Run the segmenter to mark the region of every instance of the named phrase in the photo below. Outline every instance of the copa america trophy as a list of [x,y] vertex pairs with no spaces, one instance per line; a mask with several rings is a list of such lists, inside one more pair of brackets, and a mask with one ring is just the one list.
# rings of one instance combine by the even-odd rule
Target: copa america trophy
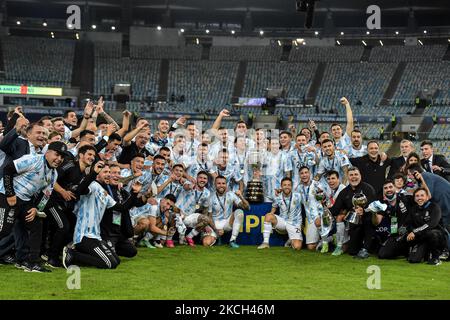
[[258,165],[254,165],[252,166],[253,172],[253,180],[249,181],[247,184],[246,194],[246,198],[249,202],[254,203],[260,203],[264,202],[264,195],[263,184],[261,180],[260,182],[261,172]]
[[327,236],[330,232],[332,228],[333,224],[333,219],[334,219],[330,211],[327,206],[328,202],[324,193],[323,189],[319,184],[315,184],[314,188],[314,192],[315,198],[319,204],[323,209],[323,212],[321,212],[320,217],[321,222],[320,231],[320,235],[322,238]]
[[[352,203],[354,207],[360,207],[365,208],[366,204],[367,205],[368,201],[367,197],[362,193],[356,193],[352,198]],[[348,212],[344,219],[344,220],[349,222],[350,223],[358,225],[362,224],[362,216],[358,215],[355,211],[351,211],[349,212]]]

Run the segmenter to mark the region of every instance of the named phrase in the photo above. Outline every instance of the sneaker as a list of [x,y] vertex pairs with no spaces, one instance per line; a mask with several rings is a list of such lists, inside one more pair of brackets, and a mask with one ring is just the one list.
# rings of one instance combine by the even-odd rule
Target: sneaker
[[439,260],[448,260],[449,256],[449,251],[446,249],[445,248],[439,257]]
[[159,248],[160,249],[164,247],[161,243],[160,241],[154,241],[153,245],[155,248]]
[[25,266],[24,270],[25,272],[29,272],[46,273],[51,272],[51,270],[47,269],[40,264],[36,263],[34,263],[24,262],[23,265]]
[[266,249],[270,248],[270,245],[268,243],[263,243],[256,248],[258,249],[264,249],[268,248]]
[[41,257],[42,260],[44,261],[48,261],[48,256],[46,254],[42,254]]
[[343,254],[343,251],[341,246],[337,246],[333,252],[332,255],[334,256],[338,256]]
[[60,268],[62,267],[62,263],[57,259],[50,258],[45,264],[45,266],[47,266],[51,268]]
[[180,237],[179,242],[180,245],[186,245],[187,243],[186,237]]
[[367,250],[368,249],[362,248],[354,258],[361,259],[365,259],[369,257],[369,254]]
[[73,257],[71,253],[71,249],[67,246],[63,248],[62,261],[62,265],[63,263],[64,268],[68,269],[68,268],[72,263]]
[[15,263],[14,266],[18,269],[19,269],[23,270],[27,267],[23,264],[24,263],[19,261]]
[[149,240],[144,238],[145,239],[143,239],[137,244],[141,247],[146,247],[150,249],[155,249],[156,247],[152,245],[150,241]]
[[174,248],[175,247],[174,244],[173,240],[166,240],[166,247],[170,248]]
[[14,264],[16,261],[14,255],[8,254],[6,255],[1,258],[0,259],[0,264]]
[[328,243],[326,242],[325,241],[322,245],[322,248],[320,252],[323,253],[328,253],[329,249]]
[[292,243],[291,239],[289,239],[285,242],[284,247],[291,247],[291,243]]
[[440,257],[435,257],[430,259],[429,259],[427,263],[427,264],[432,265],[436,265],[436,266],[441,264],[441,262],[439,258]]
[[239,247],[239,245],[235,242],[237,241],[230,241],[229,246],[234,249],[240,248]]
[[195,244],[192,238],[188,237],[185,238],[188,245],[192,247],[195,247]]

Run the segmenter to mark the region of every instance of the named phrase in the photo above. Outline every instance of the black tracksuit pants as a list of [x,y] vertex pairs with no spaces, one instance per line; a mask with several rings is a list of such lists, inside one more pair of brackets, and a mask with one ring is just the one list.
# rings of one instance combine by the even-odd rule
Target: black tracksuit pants
[[114,251],[106,242],[91,238],[83,237],[82,241],[75,245],[75,250],[72,251],[73,259],[71,264],[78,265],[83,265],[94,266],[98,268],[107,269],[115,269],[120,263],[120,258]]
[[74,229],[76,221],[76,217],[72,211],[72,210],[65,208],[65,206],[56,202],[49,202],[46,207],[46,213],[50,222],[52,226],[51,230],[54,231],[50,237],[50,240],[48,252],[49,259],[58,259],[61,253],[63,248],[72,240]]

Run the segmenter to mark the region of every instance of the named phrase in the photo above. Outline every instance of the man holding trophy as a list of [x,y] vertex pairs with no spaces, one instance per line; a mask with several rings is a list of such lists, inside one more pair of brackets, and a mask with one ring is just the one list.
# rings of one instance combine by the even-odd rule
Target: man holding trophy
[[361,181],[361,174],[358,168],[353,167],[348,170],[348,177],[349,185],[344,189],[340,193],[336,200],[335,204],[330,209],[337,222],[347,221],[349,224],[349,231],[350,239],[348,242],[348,253],[362,259],[368,258],[370,249],[375,231],[374,227],[371,220],[371,214],[366,214],[364,210],[368,204],[376,200],[375,192],[372,186],[366,183]]

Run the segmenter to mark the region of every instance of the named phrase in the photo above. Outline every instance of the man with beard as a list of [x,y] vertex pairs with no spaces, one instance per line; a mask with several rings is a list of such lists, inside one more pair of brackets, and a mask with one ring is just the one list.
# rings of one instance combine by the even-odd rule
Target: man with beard
[[372,186],[362,181],[361,174],[358,168],[354,167],[348,170],[348,177],[349,185],[340,192],[334,204],[330,209],[337,222],[343,222],[345,216],[348,212],[353,211],[359,216],[361,217],[362,223],[360,224],[355,224],[351,223],[349,231],[350,239],[348,243],[348,253],[351,255],[357,255],[357,257],[363,259],[369,257],[369,250],[372,244],[372,237],[373,239],[375,229],[371,221],[371,215],[363,212],[365,208],[358,206],[354,206],[352,201],[353,195],[362,194],[367,198],[367,205],[375,200],[375,192]]
[[[227,179],[223,176],[217,176],[215,179],[215,191],[212,197],[209,211],[212,217],[218,233],[217,235],[214,231],[209,235],[207,235],[205,241],[209,243],[214,243],[217,238],[224,234],[222,233],[231,231],[232,233],[229,244],[231,248],[240,248],[236,241],[240,229],[243,223],[244,213],[242,209],[249,210],[250,206],[247,200],[242,195],[241,191],[239,190],[235,192],[227,191]],[[234,206],[240,208],[233,211]]]
[[146,158],[152,154],[147,150],[146,145],[150,138],[149,133],[147,130],[148,126],[148,122],[141,122],[139,126],[134,130],[132,131],[135,136],[135,141],[131,141],[133,137],[130,133],[125,136],[123,140],[123,149],[121,154],[118,160],[119,163],[125,166],[130,164],[131,160],[133,159],[136,154],[143,154],[145,158]]
[[198,146],[197,150],[196,154],[197,154],[196,158],[192,161],[187,171],[188,175],[192,177],[196,177],[199,172],[202,171],[209,172],[213,166],[213,165],[212,161],[208,160],[208,151],[209,147],[207,143],[202,143]]
[[177,164],[172,167],[172,171],[170,176],[163,176],[161,182],[157,187],[157,193],[158,191],[157,197],[162,198],[169,194],[173,194],[177,198],[183,189],[188,190],[192,189],[192,185],[188,179],[184,178],[185,170],[182,164]]
[[[273,227],[276,230],[287,232],[292,248],[296,250],[301,250],[303,240],[301,231],[302,219],[301,209],[302,205],[301,195],[298,193],[292,192],[292,180],[286,177],[282,180],[281,185],[282,193],[278,195],[272,205],[272,209],[269,213],[265,215],[263,233],[263,243],[256,249],[262,249],[269,248],[269,240]],[[279,215],[274,215],[279,207],[280,212]]]
[[[100,224],[102,240],[106,241],[118,256],[133,257],[138,253],[133,243],[128,239],[133,237],[134,233],[129,212],[130,207],[140,207],[146,204],[145,200],[134,196],[140,192],[142,185],[139,181],[135,181],[131,186],[132,194],[120,186],[120,167],[117,165],[110,165],[110,176],[108,181],[108,176],[98,176],[97,180],[113,199],[118,203],[123,205],[125,210],[121,211],[117,211],[107,208]],[[128,200],[132,197],[133,202]]]
[[[376,231],[380,240],[381,246],[378,253],[378,257],[381,259],[393,259],[401,255],[406,256],[408,255],[408,245],[406,239],[406,229],[405,222],[408,212],[413,204],[413,196],[402,193],[397,193],[395,187],[393,180],[386,180],[383,186],[383,201],[376,201],[368,206],[369,208],[374,207],[372,219],[373,224],[377,227]],[[423,181],[423,179],[418,172],[417,174],[417,178]],[[380,204],[386,205],[385,211]]]
[[86,169],[92,165],[95,159],[96,154],[96,150],[93,146],[85,145],[79,149],[78,156],[78,161],[74,160],[66,160],[58,169],[58,179],[54,186],[54,190],[46,207],[45,211],[49,217],[49,222],[56,227],[54,232],[50,238],[48,254],[48,260],[46,265],[54,268],[63,266],[58,258],[64,246],[71,241],[73,231],[76,221],[76,217],[73,211],[75,204],[79,197],[78,190],[79,185],[86,176]]
[[296,137],[296,143],[293,149],[290,153],[290,161],[288,161],[286,167],[286,171],[291,172],[289,174],[293,181],[293,187],[295,191],[300,183],[299,172],[301,167],[306,166],[309,170],[314,176],[315,171],[317,156],[316,156],[314,147],[307,146],[307,137],[303,134],[298,134]]
[[[36,217],[39,211],[43,210],[51,194],[58,175],[56,169],[62,162],[64,156],[67,152],[67,146],[61,142],[54,142],[49,145],[47,152],[43,155],[28,155],[20,158],[7,165],[4,170],[4,176],[0,181],[0,202],[1,222],[0,239],[9,236],[16,218],[22,223],[18,226],[23,229],[22,232],[29,232],[29,238],[26,245],[29,247],[29,252],[24,261],[18,261],[18,265],[27,272],[49,272],[40,263],[39,255],[42,239],[42,223],[41,219]],[[45,195],[38,201],[36,197],[41,191]]]
[[129,192],[131,192],[131,186],[135,181],[139,181],[142,185],[142,192],[146,192],[150,190],[151,186],[152,179],[150,171],[144,170],[144,161],[145,157],[144,154],[137,153],[139,154],[135,154],[131,161],[130,165],[130,169],[122,169],[121,172],[122,182],[125,188]]
[[217,157],[214,163],[215,165],[211,168],[210,173],[214,179],[219,176],[225,177],[228,183],[228,190],[233,191],[239,190],[242,194],[244,187],[243,178],[240,171],[236,166],[229,162],[229,151],[226,149],[224,149],[219,152]]
[[[321,144],[324,155],[320,161],[315,179],[317,181],[326,176],[324,174],[330,171],[337,171],[341,179],[341,183],[345,185],[347,184],[347,173],[349,169],[350,163],[348,158],[340,152],[335,150],[335,147],[333,141],[328,139],[324,139]],[[326,183],[326,179],[323,179],[322,184]]]
[[351,145],[347,146],[347,148],[343,151],[345,151],[349,159],[352,158],[361,157],[367,154],[367,146],[363,145],[362,142],[362,135],[360,130],[356,129],[354,129],[351,133]]
[[[71,265],[84,265],[93,266],[106,269],[114,269],[119,265],[120,261],[119,257],[111,246],[101,238],[100,230],[101,230],[100,224],[106,209],[118,211],[126,211],[127,203],[123,204],[117,203],[107,192],[98,181],[108,181],[110,177],[110,171],[109,166],[100,161],[95,164],[93,169],[80,185],[79,189],[80,199],[74,210],[77,214],[77,221],[74,234],[73,245],[64,247],[63,252],[63,264],[66,269]],[[134,192],[128,201],[133,202],[137,194]]]
[[[186,237],[186,241],[191,247],[195,246],[193,238],[203,231],[210,232],[215,228],[212,219],[207,215],[210,204],[210,192],[206,187],[208,180],[208,174],[204,171],[200,171],[197,176],[195,187],[191,190],[182,190],[177,200],[176,205],[181,211],[183,218],[183,222],[187,228],[192,228],[191,232]],[[206,246],[211,245],[203,239],[203,245]],[[179,236],[183,238],[183,235]]]

